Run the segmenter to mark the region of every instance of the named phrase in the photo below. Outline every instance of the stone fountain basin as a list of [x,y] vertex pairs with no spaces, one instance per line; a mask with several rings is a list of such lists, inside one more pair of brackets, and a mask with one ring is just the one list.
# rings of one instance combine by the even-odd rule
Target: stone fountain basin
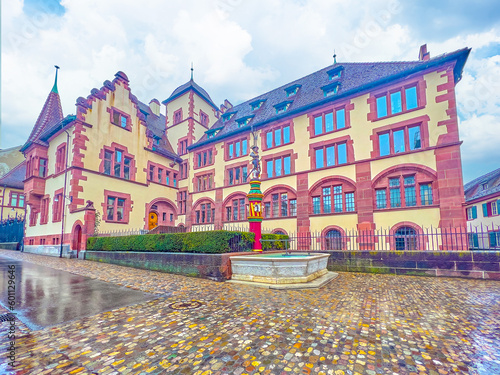
[[236,280],[272,284],[287,284],[306,283],[326,274],[329,254],[313,253],[309,254],[297,253],[292,253],[288,255],[284,253],[278,253],[268,254],[264,253],[262,254],[235,256],[231,256],[232,279]]

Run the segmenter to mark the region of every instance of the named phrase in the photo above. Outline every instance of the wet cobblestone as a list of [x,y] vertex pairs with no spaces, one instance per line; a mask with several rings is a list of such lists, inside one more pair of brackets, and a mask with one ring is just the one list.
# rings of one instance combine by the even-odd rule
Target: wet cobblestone
[[[135,269],[88,261],[62,259],[1,250],[0,254],[161,295],[173,294],[144,303],[117,309],[38,331],[31,331],[19,323],[16,344],[18,365],[13,374],[227,374],[370,374],[500,374],[500,282],[477,280],[340,273],[339,277],[319,290],[277,291]],[[6,372],[7,335],[1,334],[0,370]]]

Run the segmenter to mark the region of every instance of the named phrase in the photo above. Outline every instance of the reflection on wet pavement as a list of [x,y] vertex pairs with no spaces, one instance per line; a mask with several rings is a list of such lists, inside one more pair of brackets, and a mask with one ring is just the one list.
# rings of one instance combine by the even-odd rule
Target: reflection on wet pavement
[[[8,287],[8,265],[15,266],[14,278],[15,292],[15,312],[18,318],[31,329],[37,329],[65,322],[128,305],[147,301],[157,296],[112,284],[48,267],[6,257],[0,255],[0,290],[7,291]],[[0,298],[0,304],[8,308],[8,293],[1,293]]]
[[60,269],[157,294],[156,300],[117,309],[38,331],[23,331],[17,342],[19,363],[16,373],[85,374],[268,374],[419,374],[500,374],[500,283],[496,281],[341,273],[338,278],[320,290],[303,290],[279,291],[210,281],[93,262],[53,258],[3,251],[1,254]]

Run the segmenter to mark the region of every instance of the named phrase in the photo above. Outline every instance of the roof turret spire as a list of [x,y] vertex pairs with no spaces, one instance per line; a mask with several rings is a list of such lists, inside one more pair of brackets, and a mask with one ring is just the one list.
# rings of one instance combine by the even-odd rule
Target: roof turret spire
[[193,72],[194,74],[193,61],[191,64],[191,80],[193,80]]
[[56,69],[55,80],[54,85],[51,91],[52,92],[57,93],[58,95],[57,83],[58,71],[60,68],[60,67],[56,65],[54,66]]

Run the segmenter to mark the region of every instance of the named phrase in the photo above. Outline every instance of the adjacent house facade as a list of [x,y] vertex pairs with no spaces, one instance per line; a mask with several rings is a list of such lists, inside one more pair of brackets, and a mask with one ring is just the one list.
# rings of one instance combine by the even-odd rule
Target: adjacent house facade
[[419,235],[427,226],[465,228],[464,201],[455,91],[470,49],[464,49],[432,58],[422,45],[418,60],[409,62],[337,63],[235,106],[228,102],[216,107],[207,92],[192,79],[175,90],[162,104],[154,98],[147,106],[134,96],[127,76],[121,71],[85,98],[77,98],[75,116],[63,116],[56,82],[23,149],[27,165],[25,191],[29,214],[25,240],[25,251],[40,251],[51,246],[77,250],[84,248],[86,238],[97,228],[100,232],[130,228],[152,229],[157,226],[184,226],[191,229],[208,229],[234,225],[247,226],[247,199],[251,147],[257,145],[261,164],[264,226],[282,233],[318,233],[335,238],[352,229],[370,231],[385,227],[393,234]]
[[7,219],[11,219],[15,218],[22,219],[25,217],[25,201],[23,181],[26,173],[26,165],[23,159],[19,164],[15,166],[0,178],[0,222]]
[[465,208],[469,238],[469,246],[473,249],[489,249],[500,248],[500,169],[497,169],[475,179],[464,186],[465,196]]

